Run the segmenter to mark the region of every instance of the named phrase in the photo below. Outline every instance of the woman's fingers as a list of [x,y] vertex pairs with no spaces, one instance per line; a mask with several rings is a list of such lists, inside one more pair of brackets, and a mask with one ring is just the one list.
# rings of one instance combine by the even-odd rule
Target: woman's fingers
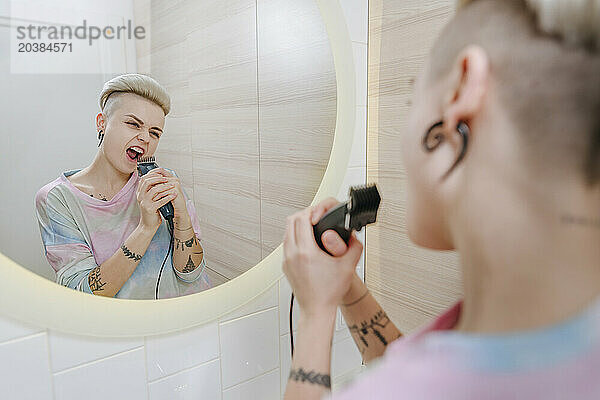
[[312,248],[315,246],[314,233],[313,226],[310,222],[310,210],[306,210],[296,215],[296,237],[298,246],[305,249]]
[[159,208],[171,201],[177,197],[177,193],[170,193],[158,200],[156,200],[157,206],[157,212]]
[[164,182],[163,184],[162,182],[153,186],[148,192],[149,196],[150,195],[153,200],[159,195],[168,191],[175,190],[175,189],[174,185],[168,182]]
[[311,222],[314,225],[319,221],[324,214],[339,203],[337,199],[331,197],[324,200],[314,207],[314,210],[312,211]]
[[167,182],[167,178],[164,177],[160,175],[152,174],[151,176],[147,175],[145,175],[142,179],[140,187],[140,192],[144,193],[148,191],[150,186],[159,183]]
[[348,250],[343,256],[344,259],[348,259],[351,263],[354,268],[360,259],[361,255],[363,251],[363,246],[361,242],[356,238],[355,232],[352,232],[350,239],[348,243]]
[[322,234],[321,239],[324,246],[329,253],[335,257],[341,256],[345,253],[347,249],[347,245],[339,235],[333,230],[327,230]]
[[292,249],[295,245],[295,239],[294,216],[288,216],[286,222],[286,228],[284,236],[284,244],[283,242],[284,253],[288,255],[291,254]]

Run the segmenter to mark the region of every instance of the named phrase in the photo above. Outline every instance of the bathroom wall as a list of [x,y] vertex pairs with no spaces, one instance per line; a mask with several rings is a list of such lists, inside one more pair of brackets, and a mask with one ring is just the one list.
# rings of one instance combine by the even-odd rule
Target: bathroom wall
[[[75,336],[28,325],[0,316],[0,398],[13,400],[46,399],[62,400],[86,398],[86,400],[127,398],[132,400],[193,399],[277,399],[283,396],[290,363],[290,341],[288,319],[290,287],[284,278],[249,304],[215,322],[188,330],[158,337],[141,337],[129,339],[111,339]],[[356,64],[357,94],[356,124],[352,151],[344,184],[337,198],[346,198],[349,185],[364,183],[366,174],[367,26],[368,0],[340,0],[350,31]],[[334,391],[362,371],[360,356],[338,312],[333,348],[332,371]],[[361,276],[365,268],[362,258],[357,268]],[[295,322],[300,311],[296,305],[294,312]]]
[[[454,252],[436,252],[417,247],[409,240],[406,229],[406,172],[402,166],[399,132],[406,128],[406,121],[411,93],[411,81],[424,66],[425,59],[437,35],[454,12],[454,0],[419,1],[415,0],[371,0],[369,6],[369,73],[368,78],[369,96],[367,174],[368,180],[378,182],[383,198],[377,225],[368,228],[366,254],[369,267],[366,272],[367,285],[375,297],[401,331],[408,333],[431,319],[462,296],[458,264],[458,255]],[[425,134],[420,132],[409,132],[416,135]]]
[[194,200],[203,233],[203,246],[211,280],[217,284],[236,277],[256,264],[277,247],[283,238],[286,217],[306,207],[314,196],[324,173],[331,150],[336,117],[336,78],[329,40],[315,0],[257,0],[197,1],[135,0],[134,5],[135,14],[143,16],[139,23],[149,27],[151,43],[138,42],[138,70],[153,76],[166,87],[173,97],[172,111],[167,120],[164,135],[156,155],[161,164],[170,165],[178,171],[185,189]]

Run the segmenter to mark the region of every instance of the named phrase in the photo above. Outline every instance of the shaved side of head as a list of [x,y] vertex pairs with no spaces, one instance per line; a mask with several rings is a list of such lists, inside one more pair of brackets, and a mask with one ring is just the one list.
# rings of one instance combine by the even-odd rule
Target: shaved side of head
[[446,27],[431,52],[429,73],[425,80],[431,84],[438,82],[449,75],[461,50],[472,44],[481,46],[489,57],[492,82],[501,106],[506,112],[517,129],[518,138],[528,161],[535,168],[542,170],[548,166],[577,171],[590,186],[600,183],[600,53],[588,46],[569,46],[560,36],[543,32],[538,26],[537,16],[527,5],[524,0],[475,0],[458,10],[456,16]]

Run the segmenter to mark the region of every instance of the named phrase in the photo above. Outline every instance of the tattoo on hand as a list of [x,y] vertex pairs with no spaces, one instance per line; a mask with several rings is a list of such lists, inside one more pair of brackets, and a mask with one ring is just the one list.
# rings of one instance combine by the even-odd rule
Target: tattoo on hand
[[182,272],[185,273],[191,272],[195,270],[196,267],[193,262],[190,254],[188,261],[186,265],[183,269]]
[[368,346],[367,338],[370,330],[375,336],[384,346],[388,346],[388,341],[382,334],[380,330],[386,327],[390,321],[386,313],[381,309],[368,321],[362,321],[359,326],[355,324],[349,327],[350,332],[356,334],[365,347],[359,350],[362,355]]
[[185,249],[184,245],[189,248],[198,243],[197,237],[194,235],[193,237],[187,240],[183,241],[182,241],[178,238],[175,237],[176,245],[175,249],[179,249],[180,245],[183,252]]
[[289,375],[289,379],[296,381],[307,382],[324,386],[327,388],[331,388],[331,382],[330,375],[317,373],[313,371],[308,372],[303,370],[301,367],[296,370],[292,369]]
[[124,254],[129,258],[135,260],[133,261],[138,261],[143,257],[140,255],[136,254],[132,252],[123,244],[121,247],[121,250],[122,248]]
[[88,278],[88,282],[92,291],[102,291],[104,286],[106,285],[106,282],[101,282],[100,275],[100,267],[95,267],[90,273]]

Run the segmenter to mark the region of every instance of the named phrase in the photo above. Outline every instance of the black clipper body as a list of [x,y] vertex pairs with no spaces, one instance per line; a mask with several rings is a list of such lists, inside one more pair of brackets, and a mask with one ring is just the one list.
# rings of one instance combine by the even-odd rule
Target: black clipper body
[[340,204],[327,212],[314,227],[314,233],[315,239],[320,248],[327,251],[324,247],[321,238],[322,234],[327,230],[335,230],[347,245],[350,238],[352,229],[359,231],[365,226],[376,221],[376,217],[381,199],[379,193],[375,184],[369,186],[351,187],[349,193],[350,199],[346,202]]
[[[145,175],[145,174],[154,169],[159,167],[155,161],[154,155],[148,157],[144,157],[139,160],[137,165],[138,173],[141,176]],[[172,219],[174,216],[174,208],[171,202],[170,202],[159,208],[161,214],[164,218],[166,220]]]

